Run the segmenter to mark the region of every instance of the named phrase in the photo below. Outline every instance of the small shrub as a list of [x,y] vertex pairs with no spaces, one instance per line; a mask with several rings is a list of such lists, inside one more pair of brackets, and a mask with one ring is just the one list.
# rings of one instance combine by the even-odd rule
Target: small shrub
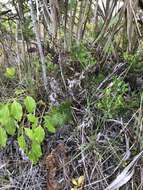
[[52,58],[52,57],[49,53],[46,57],[46,62],[47,68],[49,72],[53,72],[57,71],[58,65],[57,61],[58,63],[58,59],[56,60],[57,62],[54,62],[54,58]]
[[125,60],[126,61],[130,64],[132,65],[136,65],[137,64],[139,60],[139,56],[138,53],[134,54],[131,54],[127,52],[126,51],[123,55],[123,57]]
[[110,118],[111,118],[117,114],[118,114],[119,110],[125,106],[124,96],[125,94],[128,90],[127,84],[122,80],[118,78],[113,78],[113,80],[107,88],[105,88],[102,92],[102,96],[98,101],[97,105],[98,109],[102,110],[105,115],[106,116]]
[[135,73],[139,73],[143,72],[142,61],[142,53],[141,52],[137,52],[133,54],[127,52],[126,51],[123,55],[124,60],[128,62],[129,66],[129,70],[135,74]]
[[[8,140],[9,135],[11,136],[16,135],[19,146],[33,163],[39,162],[38,161],[42,154],[41,146],[45,138],[45,129],[48,129],[49,132],[55,133],[56,131],[56,127],[61,127],[67,122],[71,119],[71,115],[70,104],[65,102],[60,105],[57,107],[53,107],[49,113],[45,115],[40,116],[40,120],[39,122],[39,117],[35,116],[37,105],[36,101],[30,96],[26,96],[22,104],[15,100],[14,101],[10,103],[0,104],[0,148],[2,148],[6,146],[7,138]],[[23,125],[25,120],[28,122],[28,127]],[[40,122],[44,119],[44,123]]]
[[57,132],[56,131],[56,127],[61,126],[68,122],[70,119],[71,121],[71,115],[70,104],[66,102],[62,103],[59,107],[53,107],[49,113],[45,116],[44,117],[44,125],[48,130],[49,131],[53,133]]
[[79,61],[82,67],[83,68],[87,67],[87,66],[96,64],[96,60],[94,59],[89,51],[83,44],[78,44],[80,45],[75,45],[72,47],[72,51],[70,52],[72,52],[72,56],[73,60],[78,61]]

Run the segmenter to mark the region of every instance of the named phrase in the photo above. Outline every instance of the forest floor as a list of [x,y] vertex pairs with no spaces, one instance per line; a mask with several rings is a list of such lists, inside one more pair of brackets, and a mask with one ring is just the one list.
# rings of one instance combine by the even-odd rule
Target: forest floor
[[[56,105],[66,100],[71,101],[73,120],[57,130],[55,134],[47,134],[42,147],[43,155],[38,164],[32,165],[28,159],[19,148],[15,137],[10,137],[5,148],[0,151],[0,190],[4,189],[17,190],[71,190],[104,190],[129,164],[142,149],[142,136],[141,129],[143,120],[142,117],[142,100],[141,96],[143,87],[143,73],[140,69],[136,72],[128,71],[127,62],[116,62],[112,60],[106,60],[106,66],[100,67],[101,62],[83,69],[77,67],[78,63],[71,62],[65,66],[63,62],[62,68],[57,66],[56,74],[53,73],[48,76],[48,82],[50,85],[50,94],[48,100],[41,80],[35,90],[36,99],[45,102],[47,110],[49,103]],[[15,92],[17,88],[27,89],[24,79],[20,83],[17,79],[9,80],[1,75],[0,94],[1,101],[5,101],[15,96]],[[125,190],[138,189],[143,189],[142,182],[142,159],[134,165],[135,171],[132,177],[121,189]],[[118,106],[118,102],[114,102],[114,98],[111,99],[112,93],[113,95],[119,90],[123,90],[123,94],[124,101],[123,106]],[[124,84],[129,88],[126,92],[118,80],[114,88],[114,83],[118,77],[123,78]],[[111,89],[111,94],[104,96],[107,92],[104,89]],[[105,104],[100,104],[98,100],[102,100],[102,96]],[[110,111],[107,107],[111,102]],[[24,95],[19,96],[21,100]],[[123,179],[130,176],[123,176]]]

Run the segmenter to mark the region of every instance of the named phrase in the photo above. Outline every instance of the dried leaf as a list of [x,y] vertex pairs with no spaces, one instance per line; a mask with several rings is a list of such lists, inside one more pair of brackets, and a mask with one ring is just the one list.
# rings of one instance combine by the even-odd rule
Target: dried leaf
[[84,176],[80,176],[78,180],[78,186],[80,187],[84,184],[85,178]]
[[73,187],[75,188],[71,188],[71,190],[78,190],[77,187]]
[[129,181],[132,177],[134,173],[134,168],[137,162],[143,154],[143,151],[141,152],[136,156],[135,157],[129,165],[119,174],[116,178],[105,190],[115,190],[121,187]]
[[50,190],[60,190],[62,189],[61,186],[57,180],[56,177],[57,170],[61,167],[61,162],[60,162],[62,159],[65,164],[67,162],[66,151],[64,144],[59,144],[46,158],[46,167],[48,171],[47,176],[47,189]]
[[78,181],[77,180],[73,178],[72,180],[72,184],[76,186],[78,186]]

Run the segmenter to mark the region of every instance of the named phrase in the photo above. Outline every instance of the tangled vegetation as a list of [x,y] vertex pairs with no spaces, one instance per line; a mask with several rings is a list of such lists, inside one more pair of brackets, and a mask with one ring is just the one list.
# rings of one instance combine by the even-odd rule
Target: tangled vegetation
[[0,0],[0,189],[43,190],[114,190],[118,189],[143,190],[143,185],[142,179],[143,133],[143,37],[143,0],[137,0],[58,0]]

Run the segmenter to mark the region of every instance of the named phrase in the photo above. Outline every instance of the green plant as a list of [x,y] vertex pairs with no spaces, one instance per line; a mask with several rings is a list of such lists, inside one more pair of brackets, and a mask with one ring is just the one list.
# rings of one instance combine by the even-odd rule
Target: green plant
[[49,53],[46,57],[46,63],[48,71],[51,72],[56,71],[58,67],[58,64],[54,63],[53,64],[52,57]]
[[125,60],[126,61],[130,64],[135,65],[137,64],[139,60],[139,56],[138,53],[133,54],[126,52],[124,52],[123,55],[123,57]]
[[16,73],[15,68],[11,67],[7,67],[5,73],[5,75],[6,77],[12,79],[10,78],[14,78]]
[[71,121],[71,115],[70,104],[67,102],[65,102],[63,103],[57,107],[53,107],[50,112],[46,115],[44,117],[44,125],[48,130],[49,131],[53,133],[57,132],[56,131],[56,127],[61,126],[68,122],[70,119]]
[[130,68],[129,68],[131,72],[135,73],[133,74],[137,73],[141,74],[143,72],[142,61],[142,52],[140,51],[137,52],[132,54],[127,52],[126,51],[123,55],[124,60],[128,62],[130,64]]
[[119,110],[123,108],[125,106],[125,102],[124,97],[125,93],[128,91],[128,87],[123,80],[120,79],[116,77],[114,77],[113,80],[107,88],[106,88],[101,92],[102,96],[101,97],[98,101],[97,104],[97,108],[103,111],[103,112],[107,117],[111,118],[117,114],[118,114]]
[[[71,115],[70,104],[66,103],[63,103],[57,107],[53,107],[49,113],[43,116],[36,116],[36,112],[37,104],[35,100],[30,96],[26,96],[23,102],[19,103],[16,99],[12,102],[4,103],[5,104],[0,103],[0,148],[6,147],[6,143],[9,135],[17,137],[17,139],[19,146],[33,163],[36,163],[42,155],[42,153],[41,146],[44,140],[45,136],[45,129],[48,129],[49,132],[55,133],[56,131],[56,127],[64,125],[67,122],[71,119]],[[26,119],[28,125],[23,124]],[[40,122],[44,119],[44,123]]]
[[29,15],[28,18],[27,16],[25,20],[24,18],[24,22],[22,26],[22,27],[24,38],[24,39],[28,41],[29,40],[34,38],[35,36],[32,29],[31,19]]
[[139,52],[137,52],[133,54],[126,52],[123,54],[123,57],[126,62],[128,62],[128,63],[130,66],[130,71],[137,72],[135,71],[139,71],[140,73],[140,68],[142,71],[142,57],[141,52],[137,51]]
[[78,61],[79,61],[82,67],[84,68],[90,65],[92,65],[96,64],[96,61],[92,56],[90,52],[85,46],[86,45],[81,44],[77,45],[78,44],[74,45],[73,45],[71,53],[72,55],[73,60]]

